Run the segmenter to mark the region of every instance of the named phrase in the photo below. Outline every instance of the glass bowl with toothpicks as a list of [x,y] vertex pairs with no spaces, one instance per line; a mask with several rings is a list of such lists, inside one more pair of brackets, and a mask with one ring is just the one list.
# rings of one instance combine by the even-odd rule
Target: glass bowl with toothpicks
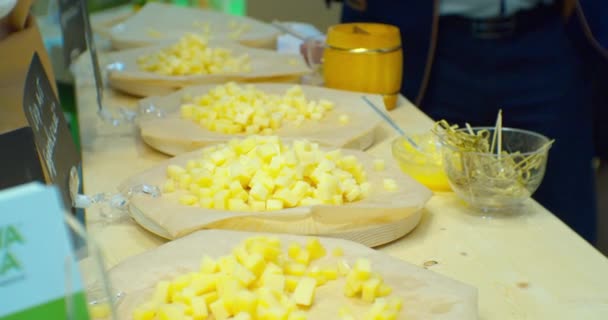
[[536,191],[544,177],[549,150],[553,141],[542,135],[531,131],[512,128],[503,128],[500,119],[495,127],[473,127],[459,128],[444,121],[439,121],[433,130],[438,135],[442,144],[443,166],[453,191],[462,199],[474,208],[487,212],[515,210]]

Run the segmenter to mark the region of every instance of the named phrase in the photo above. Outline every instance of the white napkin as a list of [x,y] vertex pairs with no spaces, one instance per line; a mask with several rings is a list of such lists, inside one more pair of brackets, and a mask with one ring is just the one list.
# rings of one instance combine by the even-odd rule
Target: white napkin
[[4,17],[8,16],[15,6],[16,6],[17,0],[0,0],[0,19],[4,18]]

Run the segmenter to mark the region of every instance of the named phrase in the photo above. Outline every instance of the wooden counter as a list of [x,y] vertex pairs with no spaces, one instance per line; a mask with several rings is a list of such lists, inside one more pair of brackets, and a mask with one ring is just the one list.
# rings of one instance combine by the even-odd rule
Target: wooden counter
[[[437,263],[427,268],[476,287],[479,291],[479,307],[480,319],[608,319],[608,260],[549,212],[532,200],[527,201],[521,214],[499,218],[486,219],[473,213],[451,193],[441,193],[433,196],[426,208],[420,225],[404,238],[378,249],[383,252],[420,266]],[[101,122],[96,115],[95,92],[89,72],[81,72],[89,66],[84,58],[75,77],[83,153],[84,188],[87,194],[116,191],[116,186],[126,177],[153,166],[168,157],[145,146],[132,127],[115,128]],[[100,208],[96,207],[87,210],[87,228],[101,245],[108,268],[131,256],[159,246],[164,241],[139,227],[127,217],[108,223],[100,218]],[[408,101],[402,100],[398,108],[391,112],[392,117],[402,126],[411,132],[425,130],[432,122]],[[379,142],[369,152],[379,156],[390,157],[390,141],[395,135],[387,125],[379,133]],[[106,107],[135,106],[136,99],[107,90]]]

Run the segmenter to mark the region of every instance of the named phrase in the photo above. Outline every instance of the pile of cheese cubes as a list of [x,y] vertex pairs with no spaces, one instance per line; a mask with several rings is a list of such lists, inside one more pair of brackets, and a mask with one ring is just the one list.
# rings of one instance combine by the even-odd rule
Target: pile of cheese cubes
[[247,72],[251,72],[250,57],[246,54],[234,58],[230,50],[223,48],[210,48],[206,39],[194,34],[186,34],[175,44],[155,53],[138,57],[137,62],[141,70],[152,72],[164,75],[184,75],[217,74]]
[[224,85],[217,86],[204,95],[192,98],[187,96],[183,98],[186,103],[181,106],[181,117],[191,120],[212,131],[228,134],[246,133],[251,134],[270,134],[283,125],[286,120],[298,128],[306,120],[320,120],[334,107],[333,103],[327,100],[316,101],[307,99],[300,86],[293,86],[282,95],[274,94],[269,94],[257,89],[252,85],[240,86],[235,83],[231,82]]
[[234,139],[225,144],[203,148],[201,158],[188,161],[186,166],[170,165],[166,168],[168,178],[163,187],[163,193],[169,193],[179,190],[186,191],[178,198],[181,204],[206,208],[240,211],[267,211],[293,207],[320,204],[340,205],[344,203],[360,200],[369,194],[370,188],[363,165],[352,155],[343,155],[340,150],[326,151],[321,150],[318,144],[303,140],[297,140],[290,143],[285,143],[275,136],[253,136],[243,139]]
[[[303,320],[307,319],[306,309],[314,308],[316,288],[346,275],[347,280],[345,291],[350,298],[362,293],[364,301],[372,303],[368,312],[360,319],[371,320],[389,320],[396,319],[403,303],[397,298],[383,298],[391,294],[391,288],[382,282],[382,277],[372,271],[370,263],[367,259],[359,259],[352,270],[344,258],[321,267],[313,262],[326,256],[326,248],[315,238],[308,239],[304,246],[297,243],[291,243],[286,253],[279,239],[273,237],[256,236],[247,239],[233,249],[232,254],[213,259],[205,255],[198,271],[182,275],[170,281],[162,281],[157,284],[152,298],[136,308],[133,312],[133,320],[203,320],[207,319],[224,320]],[[357,319],[345,308],[339,311],[337,305],[335,317],[347,320]],[[342,252],[338,248],[333,256],[339,256]]]

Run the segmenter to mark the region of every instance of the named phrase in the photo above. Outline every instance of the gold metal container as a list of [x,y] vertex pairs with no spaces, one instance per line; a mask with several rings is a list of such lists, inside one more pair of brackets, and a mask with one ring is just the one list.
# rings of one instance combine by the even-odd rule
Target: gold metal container
[[323,56],[323,74],[325,86],[338,89],[365,92],[383,95],[386,109],[393,109],[396,105],[402,81],[402,74],[403,56],[399,29],[391,25],[372,23],[349,23],[331,26],[328,31],[326,45]]

